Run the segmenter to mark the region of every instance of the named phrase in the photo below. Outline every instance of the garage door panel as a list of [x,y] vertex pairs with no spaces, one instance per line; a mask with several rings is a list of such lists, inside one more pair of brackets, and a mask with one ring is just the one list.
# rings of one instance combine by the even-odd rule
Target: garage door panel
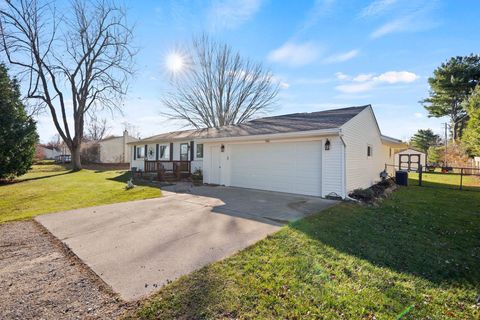
[[232,145],[230,159],[231,185],[241,187],[313,195],[320,196],[321,180],[321,143],[317,141],[315,142],[275,143],[250,144]]

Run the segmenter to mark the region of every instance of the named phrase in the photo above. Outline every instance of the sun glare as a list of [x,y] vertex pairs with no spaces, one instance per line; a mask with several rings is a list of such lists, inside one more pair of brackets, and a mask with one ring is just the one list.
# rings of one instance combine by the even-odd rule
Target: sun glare
[[166,65],[169,70],[174,73],[178,73],[182,71],[185,67],[185,59],[180,54],[176,53],[170,53],[166,58]]

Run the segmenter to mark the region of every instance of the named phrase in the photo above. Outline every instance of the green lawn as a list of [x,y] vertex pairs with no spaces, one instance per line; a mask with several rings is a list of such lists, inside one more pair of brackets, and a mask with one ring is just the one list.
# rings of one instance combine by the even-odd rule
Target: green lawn
[[480,304],[475,303],[480,291],[480,192],[459,191],[446,188],[434,188],[410,186],[396,192],[379,207],[369,207],[348,203],[343,203],[323,212],[284,227],[281,231],[227,259],[213,264],[169,284],[132,314],[131,318],[158,319],[249,318],[272,319],[480,319]]
[[160,189],[142,185],[130,190],[124,190],[128,175],[125,171],[102,171],[84,170],[77,172],[72,172],[60,165],[49,164],[47,165],[34,165],[30,172],[19,178],[19,182],[0,186],[0,223],[10,221],[30,218],[36,215],[72,209],[91,206],[156,197],[161,195]]
[[[436,172],[438,173],[423,173],[423,185],[430,187],[447,187],[455,189],[459,189],[461,177],[459,174],[455,174],[451,173],[447,174],[443,174]],[[464,175],[462,183],[463,189],[468,190],[473,190],[480,191],[480,177],[471,175]],[[416,173],[410,172],[409,175],[410,176],[414,185],[418,185],[418,174]]]

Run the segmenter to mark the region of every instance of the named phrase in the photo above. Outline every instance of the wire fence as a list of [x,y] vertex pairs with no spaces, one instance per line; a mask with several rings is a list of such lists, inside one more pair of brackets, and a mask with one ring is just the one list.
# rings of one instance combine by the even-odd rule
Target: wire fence
[[431,187],[455,189],[459,190],[480,191],[480,167],[453,167],[449,166],[443,167],[425,166],[419,165],[414,168],[406,169],[397,165],[385,164],[385,172],[391,177],[396,178],[396,171],[404,171],[408,172],[408,183],[414,185],[426,187]]

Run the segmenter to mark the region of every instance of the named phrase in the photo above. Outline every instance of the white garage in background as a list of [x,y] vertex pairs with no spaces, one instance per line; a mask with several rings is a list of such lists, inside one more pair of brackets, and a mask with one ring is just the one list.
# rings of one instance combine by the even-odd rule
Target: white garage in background
[[385,164],[393,164],[395,152],[406,146],[399,140],[381,135],[371,105],[307,113],[300,113],[257,119],[242,124],[208,129],[172,132],[151,137],[131,144],[133,148],[132,166],[148,172],[160,168],[189,167],[192,172],[196,168],[202,169],[204,183],[317,196],[335,196],[346,197],[350,191],[356,188],[365,188],[380,180],[380,172],[385,169]]

